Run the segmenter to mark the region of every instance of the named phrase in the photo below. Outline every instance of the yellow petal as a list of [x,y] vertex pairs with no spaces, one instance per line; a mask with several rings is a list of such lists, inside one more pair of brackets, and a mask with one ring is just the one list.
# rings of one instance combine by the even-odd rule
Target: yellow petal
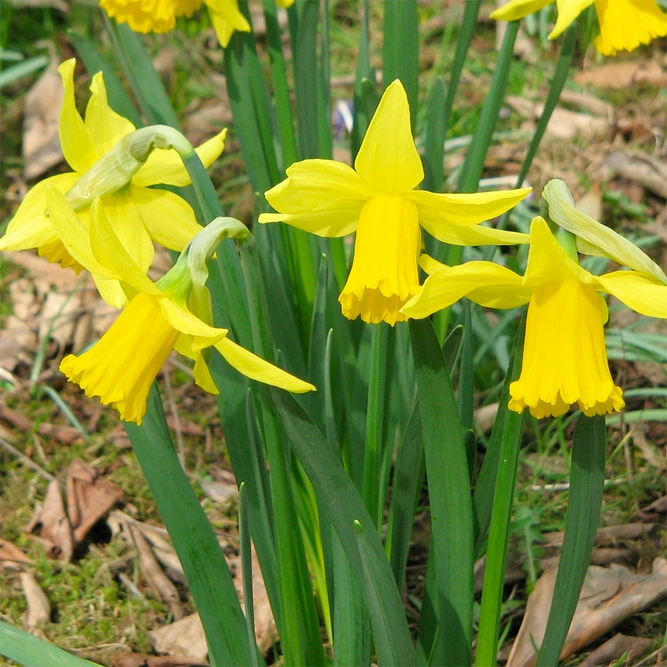
[[514,21],[536,12],[548,5],[553,3],[555,0],[511,0],[492,12],[489,17],[495,20],[510,21]]
[[422,256],[419,263],[430,274],[419,293],[407,302],[400,312],[411,318],[422,318],[449,306],[464,297],[468,298],[483,306],[495,308],[513,308],[525,304],[531,299],[532,289],[522,285],[522,278],[509,269],[490,262],[476,261],[452,267],[442,264],[427,256]]
[[168,248],[179,252],[203,229],[196,221],[194,212],[190,206],[184,199],[173,193],[166,190],[144,188],[131,185],[129,194],[150,237],[156,242]]
[[101,339],[89,350],[79,356],[69,355],[60,363],[60,370],[73,382],[80,385],[88,396],[99,396],[102,403],[113,405],[119,412],[122,419],[140,424],[145,413],[148,393],[155,378],[178,339],[179,332],[171,326],[163,314],[156,297],[140,292],[131,302]]
[[102,156],[111,150],[122,138],[136,129],[132,122],[115,112],[108,104],[107,93],[102,72],[98,72],[94,76],[90,87],[91,95],[85,112],[85,123],[95,144],[98,154]]
[[611,229],[576,209],[571,195],[565,183],[558,179],[553,179],[546,184],[542,194],[543,199],[547,202],[551,219],[558,225],[597,248],[600,255],[610,258],[622,265],[654,278],[659,282],[667,285],[667,277],[664,271],[641,250],[628,240]]
[[406,93],[400,81],[395,79],[388,87],[384,93],[370,123],[355,161],[355,169],[365,182],[376,191],[387,194],[398,195],[414,189],[424,178],[422,163],[415,146],[411,130],[409,105]]
[[178,304],[163,294],[163,297],[158,300],[163,313],[172,326],[181,333],[194,337],[190,342],[191,349],[195,352],[209,346],[225,337],[229,331],[225,329],[212,327],[205,323],[193,314],[183,305]]
[[577,18],[582,11],[593,4],[593,0],[556,0],[557,8],[557,20],[554,28],[547,38],[554,39],[564,32]]
[[161,290],[155,286],[145,274],[146,270],[140,267],[135,260],[132,246],[129,252],[119,238],[107,217],[108,210],[114,212],[113,208],[106,209],[97,198],[91,207],[90,228],[91,247],[94,254],[99,263],[116,272],[121,279],[140,292],[146,292],[156,296],[161,295]]
[[531,188],[514,190],[494,192],[467,194],[438,194],[425,191],[413,191],[406,196],[416,204],[419,210],[419,217],[421,225],[432,235],[442,241],[448,242],[445,237],[450,233],[452,226],[470,227],[481,222],[490,220],[506,212],[527,196],[531,192]]
[[378,194],[363,206],[357,230],[352,267],[347,281],[339,298],[344,316],[350,319],[359,318],[368,323],[386,322],[392,325],[407,318],[398,311],[408,299],[420,290],[417,262],[422,242],[416,206],[405,197]]
[[62,63],[58,68],[64,89],[64,94],[59,123],[59,134],[61,146],[65,159],[72,169],[80,174],[84,173],[100,158],[100,154],[96,147],[95,141],[76,108],[74,85],[74,71],[76,63],[75,59],[71,59]]
[[211,394],[216,395],[220,393],[213,379],[202,353],[200,353],[195,360],[193,372],[195,383],[205,391]]
[[601,298],[592,287],[575,280],[562,282],[550,281],[537,288],[529,304],[521,375],[519,380],[510,385],[510,409],[521,413],[526,406],[536,418],[563,415],[575,402],[587,416],[610,413],[624,408],[621,389],[615,386],[610,374],[606,353],[603,326],[604,311]]
[[649,44],[653,39],[667,35],[667,13],[662,12],[655,0],[594,0],[600,26],[600,35],[594,40],[594,44],[598,51],[606,55],[615,55],[617,51],[632,51],[641,44]]
[[46,187],[52,187],[62,192],[67,192],[80,177],[77,173],[66,173],[51,177],[39,182],[29,190],[8,226],[4,236],[0,237],[0,250],[21,250],[33,248],[47,244],[57,239],[56,231],[50,218],[47,214]]
[[100,263],[92,252],[89,232],[80,220],[60,191],[47,185],[46,190],[46,198],[51,220],[60,240],[70,255],[82,266],[91,273],[96,274],[103,278],[112,279],[118,279],[119,277],[116,271]]
[[[161,184],[183,187],[190,184],[191,180],[181,158],[175,150],[166,150],[156,149],[149,156],[146,162],[137,172],[132,179],[132,184],[138,186],[147,186]],[[195,150],[206,169],[220,156],[224,149],[227,129],[223,129],[220,133],[198,146]]]
[[595,278],[604,291],[613,295],[630,308],[646,316],[667,319],[667,286],[659,284],[640,273],[632,271],[616,271]]
[[203,0],[209,10],[209,14],[219,42],[221,46],[226,47],[234,31],[237,30],[248,33],[251,29],[250,25],[238,8],[238,4],[237,0]]
[[535,286],[546,281],[566,281],[575,279],[588,284],[593,284],[595,280],[593,276],[568,256],[568,254],[553,235],[544,219],[538,216],[531,221],[530,246],[527,266],[524,281]]
[[297,378],[283,370],[264,360],[242,347],[238,345],[226,337],[215,344],[216,348],[229,364],[248,378],[287,390],[294,393],[302,393],[315,390],[313,385]]
[[365,201],[360,200],[335,201],[330,205],[305,213],[293,215],[281,213],[272,214],[270,213],[260,214],[258,221],[262,223],[283,222],[299,229],[324,237],[332,237],[336,238],[350,234],[355,231]]
[[133,31],[145,34],[150,32],[163,33],[172,30],[175,26],[175,18],[183,15],[190,16],[201,4],[201,0],[155,0],[149,3],[142,0],[101,0],[100,5],[107,13],[111,17],[120,23],[128,23]]
[[128,303],[128,297],[121,284],[118,280],[110,280],[103,278],[95,274],[91,274],[96,287],[101,298],[109,305],[114,308],[123,309]]
[[360,205],[375,194],[353,169],[344,163],[326,159],[308,159],[293,164],[286,170],[287,178],[266,192],[265,196],[270,205],[278,212],[293,215],[308,212],[342,202],[360,200]]
[[[139,210],[132,199],[133,187],[129,186],[102,198],[106,219],[118,241],[143,273],[147,273],[154,260],[154,245],[143,223]],[[105,263],[104,257],[98,254],[98,247],[100,253],[104,253],[103,244],[96,247],[93,243],[93,250],[101,263]]]
[[468,227],[452,225],[438,228],[438,240],[455,245],[473,246],[482,245],[504,245],[525,244],[529,242],[529,236],[522,233],[497,229],[480,225],[475,225]]

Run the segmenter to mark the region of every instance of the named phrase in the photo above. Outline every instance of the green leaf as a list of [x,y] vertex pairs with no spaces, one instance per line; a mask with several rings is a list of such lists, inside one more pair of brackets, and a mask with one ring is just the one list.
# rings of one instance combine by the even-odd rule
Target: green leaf
[[385,89],[396,79],[400,79],[406,91],[410,107],[411,123],[414,130],[418,104],[419,45],[418,36],[418,13],[416,0],[384,0],[383,54],[383,88]]
[[434,192],[442,192],[443,182],[444,143],[447,129],[444,110],[445,98],[444,83],[440,77],[436,77],[431,87],[429,95],[424,159],[425,173],[425,181],[422,187],[427,190]]
[[446,665],[460,667],[471,664],[473,584],[473,518],[468,465],[464,442],[464,431],[460,422],[458,407],[445,361],[431,322],[426,319],[409,321],[415,363],[432,521],[432,553],[429,560],[435,556],[437,588],[436,606],[440,630],[431,652],[429,664]]
[[245,619],[238,600],[230,571],[211,525],[187,478],[174,449],[157,386],[153,384],[148,400],[148,409],[141,426],[125,421],[125,427],[165,525],[181,562],[203,624],[213,662],[219,665],[250,665],[257,647],[248,645]]
[[587,417],[581,416],[575,428],[572,451],[572,464],[569,499],[565,527],[563,544],[549,617],[536,667],[550,667],[557,664],[579,597],[591,556],[598,526],[603,493],[606,443],[605,421],[603,416]]
[[97,664],[73,655],[40,638],[4,622],[0,620],[0,655],[10,659],[26,667],[43,667],[47,665],[51,667],[101,667]]
[[[415,657],[402,603],[390,566],[372,520],[357,489],[334,452],[310,418],[291,395],[275,389],[270,389],[271,396],[292,448],[312,482],[322,507],[326,510],[340,540],[354,572],[358,584],[365,593],[366,605],[375,612],[371,616],[379,664],[386,667],[397,665],[406,666],[415,665]],[[366,571],[362,564],[359,544],[354,525],[357,521],[362,525],[368,542],[365,546],[367,559],[372,559],[373,567]],[[386,645],[378,641],[385,627],[392,627],[392,632]],[[375,552],[375,556],[368,555],[370,548]]]
[[35,56],[3,70],[0,74],[0,89],[7,85],[27,76],[38,70],[44,68],[49,62],[48,56]]

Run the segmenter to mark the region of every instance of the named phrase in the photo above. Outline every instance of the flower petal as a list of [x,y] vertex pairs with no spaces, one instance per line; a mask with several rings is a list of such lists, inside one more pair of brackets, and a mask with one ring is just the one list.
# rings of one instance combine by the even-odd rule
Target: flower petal
[[532,220],[530,234],[530,248],[524,282],[535,286],[548,281],[561,281],[578,280],[583,283],[594,284],[595,278],[572,259],[551,232],[545,220],[538,216]]
[[424,226],[427,230],[440,241],[455,245],[473,246],[482,245],[505,245],[524,244],[528,243],[530,237],[526,234],[511,231],[499,230],[493,228],[480,225],[474,225],[470,227],[466,227],[453,225],[446,227],[444,226],[437,229],[437,237],[425,224]]
[[88,129],[99,154],[101,156],[110,151],[122,138],[136,129],[132,122],[114,111],[108,104],[107,93],[102,72],[94,74],[90,88],[91,94],[85,113],[85,124]]
[[137,209],[140,217],[151,238],[156,242],[168,248],[179,252],[203,229],[196,221],[194,212],[190,206],[184,199],[173,193],[166,190],[138,187],[130,185],[130,197]]
[[397,79],[388,86],[382,97],[370,123],[355,161],[355,169],[367,184],[376,191],[392,195],[402,194],[414,189],[424,178],[423,167],[412,136],[409,105],[406,93],[401,82]]
[[548,5],[553,3],[555,0],[511,0],[492,12],[489,17],[495,20],[510,21],[514,21],[536,12]]
[[193,314],[185,307],[176,303],[162,292],[162,297],[158,300],[163,313],[172,326],[183,334],[194,336],[190,343],[190,348],[193,352],[197,352],[202,349],[211,345],[225,337],[228,333],[228,329],[216,328],[212,327],[205,323]]
[[420,222],[429,233],[440,240],[447,242],[441,237],[449,233],[452,226],[470,227],[481,222],[490,220],[504,213],[528,195],[531,188],[506,191],[466,194],[438,194],[425,191],[414,191],[405,195],[418,206]]
[[640,272],[647,276],[651,276],[660,283],[667,284],[667,277],[664,271],[641,250],[628,240],[608,227],[579,211],[575,208],[573,199],[565,183],[558,179],[553,179],[546,184],[542,194],[543,199],[547,202],[551,219],[560,226],[598,248],[600,254],[613,260],[622,265]]
[[[108,211],[114,213],[116,223],[120,211],[127,207],[104,206],[100,200],[96,199],[91,206],[90,219],[90,230],[91,248],[97,260],[103,265],[116,272],[122,281],[127,283],[139,292],[145,292],[157,296],[162,295],[162,291],[152,283],[150,279],[145,275],[148,267],[144,270],[134,259],[135,254],[133,246],[130,244],[130,251],[121,241],[107,216]],[[135,225],[141,225],[140,220],[134,220]]]
[[554,28],[547,38],[554,39],[564,32],[577,18],[582,11],[593,4],[593,0],[556,0],[557,8],[557,20]]
[[59,135],[61,146],[65,159],[72,169],[81,175],[91,167],[101,156],[97,149],[95,141],[83,120],[76,107],[74,87],[74,71],[76,64],[76,59],[71,59],[62,63],[58,68],[64,88],[64,94],[59,123]]
[[229,364],[248,378],[287,390],[294,393],[302,393],[315,390],[313,385],[297,378],[261,358],[230,340],[227,336],[215,344],[216,348]]
[[51,177],[39,182],[29,190],[8,226],[5,234],[0,239],[0,250],[19,250],[35,248],[53,241],[58,237],[52,221],[47,214],[46,190],[49,186],[66,193],[81,176],[75,173],[66,173]]
[[62,193],[57,189],[47,185],[46,190],[46,199],[52,223],[59,238],[71,256],[89,272],[108,279],[119,279],[117,272],[110,268],[101,264],[94,255],[91,247],[90,234],[69,204]]
[[237,30],[248,33],[251,29],[250,25],[238,8],[237,0],[203,0],[209,10],[209,14],[219,42],[221,46],[226,47],[234,31]]
[[648,44],[655,38],[667,35],[667,13],[662,12],[655,0],[594,0],[600,26],[600,35],[594,40],[594,44],[598,51],[606,55],[615,55],[617,51],[632,51],[641,44]]
[[125,292],[121,283],[117,280],[111,280],[103,278],[94,273],[91,275],[99,294],[103,301],[113,308],[122,309],[128,305],[128,296]]
[[[131,196],[132,192],[131,185],[112,194],[102,197],[106,218],[114,234],[133,262],[145,275],[152,264],[154,257],[154,247],[148,232],[144,226],[139,212]],[[105,260],[99,256],[97,247],[93,244],[93,250],[103,264]],[[103,246],[100,246],[100,252],[104,253]]]
[[330,205],[305,213],[292,215],[280,213],[274,214],[268,213],[259,215],[259,223],[282,222],[311,233],[324,237],[340,237],[350,234],[355,231],[363,207],[365,202],[361,200],[347,200],[334,202]]
[[266,192],[265,196],[270,205],[278,212],[295,215],[330,205],[336,201],[359,200],[361,205],[375,194],[354,170],[344,163],[325,159],[307,159],[293,164],[286,170],[287,178]]
[[642,274],[634,271],[616,271],[595,278],[604,291],[610,293],[630,308],[641,314],[651,317],[667,319],[667,286],[659,284]]
[[440,263],[424,254],[420,260],[420,265],[430,274],[419,293],[409,301],[400,311],[405,315],[412,318],[422,318],[451,305],[462,298],[467,297],[483,306],[495,308],[514,308],[529,302],[533,289],[522,285],[522,277],[510,270],[491,262],[475,261],[452,267]]
[[[191,180],[181,158],[174,149],[168,150],[155,149],[149,156],[146,162],[137,172],[132,179],[132,184],[138,186],[147,186],[161,184],[183,187],[190,184]],[[199,146],[195,150],[205,167],[207,168],[223,153],[227,132],[226,128],[219,133]]]

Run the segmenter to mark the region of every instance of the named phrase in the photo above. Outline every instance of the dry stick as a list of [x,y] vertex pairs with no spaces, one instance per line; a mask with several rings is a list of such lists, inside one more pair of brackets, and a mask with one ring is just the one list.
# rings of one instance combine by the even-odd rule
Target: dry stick
[[164,379],[165,389],[170,412],[174,422],[174,428],[177,447],[177,454],[182,467],[185,471],[185,457],[183,437],[178,413],[174,399],[170,378],[166,367],[162,370]]
[[4,438],[0,437],[0,446],[8,451],[20,460],[23,464],[32,469],[49,481],[54,481],[56,478],[24,454],[7,442]]

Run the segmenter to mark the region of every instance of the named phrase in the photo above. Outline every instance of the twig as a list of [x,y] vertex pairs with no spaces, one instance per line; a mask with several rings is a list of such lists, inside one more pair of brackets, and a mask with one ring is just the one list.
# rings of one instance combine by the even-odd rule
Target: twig
[[10,444],[3,438],[0,437],[0,446],[5,449],[20,460],[23,464],[32,469],[49,481],[54,481],[56,478],[24,454]]

